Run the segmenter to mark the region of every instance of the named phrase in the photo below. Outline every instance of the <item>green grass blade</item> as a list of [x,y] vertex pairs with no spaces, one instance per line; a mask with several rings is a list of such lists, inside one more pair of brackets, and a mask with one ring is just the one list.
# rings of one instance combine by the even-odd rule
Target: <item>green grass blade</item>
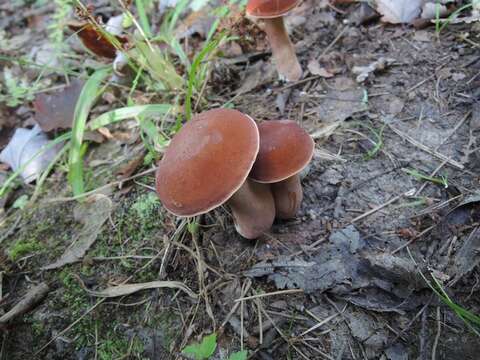
[[140,24],[146,36],[149,38],[152,36],[150,25],[148,18],[146,8],[146,4],[147,6],[149,5],[144,3],[149,1],[147,0],[136,0],[135,3],[137,8],[140,21]]
[[220,42],[224,40],[226,36],[225,34],[221,34],[218,39],[209,41],[203,48],[199,54],[195,58],[188,74],[188,81],[187,92],[185,100],[185,116],[187,121],[191,119],[192,115],[192,108],[191,103],[194,89],[195,89],[199,82],[201,82],[202,74],[204,74],[201,66],[204,59],[214,51],[219,46]]
[[174,90],[181,89],[184,82],[182,77],[178,75],[174,66],[158,49],[148,46],[147,42],[139,41],[134,44],[145,62],[145,66],[149,71],[152,77],[157,80],[162,82],[167,87]]
[[83,136],[86,126],[88,115],[96,99],[101,92],[99,88],[102,82],[110,73],[110,68],[102,68],[104,69],[97,70],[86,82],[81,92],[74,111],[74,119],[72,129],[72,137],[70,142],[69,161],[69,173],[68,178],[73,190],[74,195],[81,195],[84,191],[83,166],[82,146],[83,140]]
[[96,118],[91,121],[86,127],[90,130],[95,130],[110,124],[134,117],[140,116],[160,114],[166,114],[174,108],[168,104],[151,104],[149,105],[141,105],[125,107],[113,110],[103,114]]

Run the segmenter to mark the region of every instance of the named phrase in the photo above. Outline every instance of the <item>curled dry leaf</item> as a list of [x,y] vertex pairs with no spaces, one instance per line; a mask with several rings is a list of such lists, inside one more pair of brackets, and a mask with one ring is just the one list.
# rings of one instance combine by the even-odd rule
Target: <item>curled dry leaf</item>
[[122,36],[114,35],[105,31],[101,32],[95,25],[85,21],[69,21],[67,25],[71,30],[76,32],[82,42],[85,46],[87,48],[97,55],[105,58],[114,59],[116,55],[117,48],[110,42],[108,34],[112,37],[115,37],[119,42],[122,45],[127,43],[127,38]]
[[74,263],[81,260],[88,250],[94,243],[104,223],[109,217],[113,207],[112,202],[107,196],[100,194],[94,194],[88,198],[85,202],[78,205],[75,209],[75,218],[82,223],[83,227],[78,234],[74,236],[74,240],[59,259],[53,263],[43,267],[42,270],[56,269],[65,265]]
[[74,110],[84,84],[83,80],[75,79],[71,83],[70,85],[49,94],[42,93],[37,96],[34,103],[35,113],[35,120],[44,132],[47,132],[58,129],[64,129],[71,128],[73,123]]
[[37,124],[33,129],[28,129],[20,128],[16,130],[8,145],[0,154],[0,161],[8,164],[15,171],[22,169],[20,174],[26,184],[35,181],[38,177],[47,167],[61,149],[64,144],[57,144],[47,149],[45,148],[50,141],[44,132],[43,133]]
[[422,0],[376,0],[376,9],[382,16],[382,21],[387,22],[392,24],[409,23],[418,18],[421,12]]
[[180,290],[184,292],[193,298],[197,298],[197,295],[188,287],[181,282],[175,281],[152,281],[152,282],[133,284],[124,284],[107,288],[103,290],[99,291],[93,291],[87,290],[89,294],[94,296],[108,298],[129,295],[139,291],[147,289],[160,288],[171,288]]

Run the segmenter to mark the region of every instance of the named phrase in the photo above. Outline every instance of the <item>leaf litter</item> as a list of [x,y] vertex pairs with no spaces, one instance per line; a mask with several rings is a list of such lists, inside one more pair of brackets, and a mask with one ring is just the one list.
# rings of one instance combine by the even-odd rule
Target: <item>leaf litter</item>
[[101,230],[104,223],[109,217],[113,208],[112,200],[103,194],[93,194],[82,203],[80,203],[74,210],[75,219],[82,224],[81,230],[74,236],[71,244],[60,257],[54,262],[48,265],[42,267],[42,270],[50,270],[59,268],[82,260],[86,253],[96,240]]
[[[311,256],[306,260],[297,257],[293,258],[282,256],[273,260],[268,260],[258,263],[244,274],[250,277],[264,277],[273,282],[278,289],[303,289],[307,294],[311,293],[328,291],[346,299],[358,305],[372,310],[397,312],[401,313],[405,310],[415,308],[420,301],[415,301],[415,292],[427,288],[423,280],[412,262],[407,259],[376,251],[370,247],[353,225],[349,225],[345,228],[331,234],[328,242],[319,254]],[[365,298],[366,302],[358,301]]]
[[[321,303],[321,307],[317,314],[321,319],[334,315],[338,315],[332,321],[330,326],[322,327],[322,340],[325,339],[325,349],[332,358],[350,358],[350,353],[357,358],[357,349],[360,358],[376,358],[381,356],[386,359],[398,360],[405,359],[405,354],[416,351],[415,346],[410,344],[416,343],[418,330],[417,324],[410,329],[410,325],[405,326],[413,317],[414,311],[428,303],[423,296],[425,285],[415,275],[416,269],[412,268],[411,264],[403,258],[389,255],[383,244],[377,247],[371,237],[362,237],[355,228],[346,227],[341,230],[334,231],[328,244],[323,244],[314,252],[310,254],[305,250],[304,255],[296,258],[286,256],[277,258],[264,263],[264,276],[269,278],[278,273],[275,283],[278,281],[282,288],[305,286],[310,288],[307,299],[299,298],[285,304],[283,311],[287,312],[293,308],[292,312],[303,311],[305,306],[310,306],[312,298],[316,304]],[[432,114],[427,93],[433,89],[428,82],[421,86],[416,91],[412,91],[411,98],[404,97],[400,90],[407,86],[414,86],[422,79],[416,79],[415,75],[409,76],[388,71],[384,72],[381,76],[373,77],[373,72],[365,73],[366,78],[373,81],[364,81],[364,85],[360,86],[356,84],[350,79],[352,75],[345,65],[337,63],[332,67],[326,65],[323,57],[319,59],[318,54],[323,50],[322,45],[327,46],[336,35],[342,25],[338,20],[344,15],[329,8],[330,4],[340,4],[340,11],[344,11],[343,1],[332,2],[322,1],[322,11],[327,19],[321,30],[322,36],[317,39],[319,46],[315,45],[317,53],[305,55],[305,47],[303,43],[299,48],[303,64],[308,64],[311,73],[322,77],[296,87],[292,92],[292,102],[285,104],[286,115],[297,117],[317,137],[323,138],[332,135],[341,123],[351,118],[358,120],[368,119],[374,122],[378,120],[378,113],[383,114],[398,115],[399,120],[407,116],[417,117],[420,112],[419,127],[424,111],[416,108],[419,102],[416,97],[420,97],[429,123],[439,122],[435,112]],[[405,180],[399,176],[388,184],[390,188],[386,187],[384,183],[359,176],[353,170],[375,174],[383,166],[387,167],[382,161],[382,156],[374,161],[365,162],[358,166],[356,160],[360,155],[357,148],[351,144],[356,145],[355,140],[345,139],[345,135],[340,132],[333,135],[328,143],[321,144],[333,154],[341,154],[346,164],[336,164],[338,180],[333,183],[325,183],[326,175],[332,168],[331,164],[322,160],[314,163],[311,170],[311,175],[305,179],[307,201],[300,216],[290,223],[281,223],[276,225],[275,236],[291,229],[294,235],[301,238],[312,228],[324,230],[325,235],[329,234],[332,227],[330,213],[322,213],[322,208],[311,203],[336,202],[335,198],[345,201],[345,209],[340,216],[332,216],[339,221],[348,220],[349,212],[374,206],[381,203],[382,190],[389,194]],[[340,48],[343,54],[342,46],[347,46],[350,53],[356,56],[357,52],[368,51],[384,56],[394,56],[398,59],[403,58],[391,48],[398,47],[399,51],[404,51],[407,44],[401,42],[407,39],[417,46],[415,34],[411,39],[409,28],[403,27],[391,37],[387,36],[389,42],[381,40],[381,36],[388,35],[392,27],[385,26],[368,28],[368,37],[363,37],[364,33],[362,28],[362,35],[358,40],[367,40],[374,45],[363,48],[364,43],[359,42],[357,46],[351,46],[352,40],[345,36],[343,45],[341,41],[333,45],[330,53],[334,52],[334,48]],[[476,233],[472,232],[471,240],[460,238],[453,248],[451,260],[455,259],[455,266],[465,277],[471,273],[475,275],[475,265],[478,259],[476,250],[477,244]],[[250,84],[241,95],[251,92],[255,92],[254,96],[262,110],[256,109],[256,105],[243,103],[244,99],[240,96],[236,100],[235,105],[250,110],[253,116],[264,116],[263,107],[268,113],[271,97],[267,94],[270,90],[270,83],[275,79],[268,79],[258,82],[252,77]],[[385,153],[391,156],[392,162],[402,163],[404,159],[404,154],[417,153],[411,149],[405,150],[401,143],[395,142],[391,139],[391,134],[386,132],[385,145]],[[272,329],[271,342],[276,341],[272,348],[259,348],[259,356],[267,358],[274,358],[287,348],[279,340],[276,329]],[[239,319],[237,320],[239,333],[248,334],[251,324],[256,322],[255,309],[250,306],[255,302],[245,301],[245,311],[240,311],[244,316],[244,330]],[[384,235],[380,230],[395,230],[396,223],[388,219],[385,221],[387,229],[378,226],[378,221],[372,218],[372,222],[364,223],[362,229],[362,235],[370,230],[380,231],[374,235],[390,240],[389,235]],[[108,288],[97,292],[102,295],[124,294],[128,295],[132,289],[143,289],[146,285],[154,287],[152,283],[141,283],[139,284],[126,284],[126,288]],[[176,255],[174,261],[168,263],[168,267],[172,266],[171,276],[181,274],[188,278],[188,274],[176,272],[176,268],[182,268],[185,262],[181,255]],[[439,345],[446,352],[442,338],[450,339],[446,333],[452,325],[447,319],[448,314],[445,309],[441,308],[443,318],[447,325],[442,328],[442,336]],[[185,335],[187,339],[194,334],[205,331],[203,323],[195,321],[192,326],[185,330]],[[420,63],[419,72],[430,68],[422,63],[424,54],[431,55],[422,50],[415,55],[411,64],[417,64],[417,56]],[[306,101],[302,103],[302,109],[300,115],[296,111],[295,100],[298,99],[298,92],[307,92]],[[443,93],[449,87],[442,77],[436,96],[439,102],[445,101],[442,97]],[[463,223],[453,224],[454,220],[466,218],[464,209],[460,209],[445,222],[452,221],[453,228]],[[426,195],[436,199],[450,196],[444,193],[442,188],[438,193],[430,188]],[[427,47],[434,38],[434,31],[429,31],[429,37],[423,36],[421,45]],[[337,77],[348,76],[350,81],[349,86],[337,86]],[[243,63],[234,62],[235,70],[240,78],[244,78]],[[134,172],[138,162],[134,160],[124,168],[126,173]],[[296,318],[291,327],[294,335],[302,326]],[[443,126],[451,125],[448,121],[451,117],[447,115],[439,114]],[[299,17],[294,21],[304,21],[309,27],[315,27],[307,14],[303,20]],[[321,302],[333,293],[333,301],[338,309],[332,308],[332,304]],[[226,236],[232,245],[231,233],[215,230],[219,236]],[[177,295],[174,300],[179,302],[179,306],[184,309],[184,297]],[[165,225],[169,226],[172,219],[161,214],[159,221],[166,221]],[[229,272],[234,273],[238,269],[238,265],[233,264],[227,264]],[[378,312],[391,312],[392,316],[368,313],[369,309]],[[431,325],[435,321],[434,314],[430,311],[427,326]],[[245,58],[252,68],[258,63],[246,55]],[[293,33],[296,39],[302,38],[302,29],[300,28]],[[390,321],[395,335],[386,328],[385,320]],[[350,194],[348,198],[343,199],[341,195],[345,187]],[[401,340],[392,345],[385,339],[391,339],[396,337]],[[233,87],[228,83],[230,89],[239,89],[242,83],[236,82]],[[57,349],[68,345],[58,346],[54,355],[67,354]],[[372,193],[363,191],[374,182]],[[229,249],[217,248],[222,257]],[[322,129],[318,130],[318,120],[327,125]],[[169,298],[161,296],[161,303],[166,302],[168,307]],[[58,329],[49,325],[48,331],[58,332]],[[116,326],[116,332],[123,332],[122,325]],[[263,259],[257,253],[253,253],[253,259]],[[369,100],[366,96],[367,92],[376,95]],[[360,202],[356,196],[357,191],[364,198]],[[385,216],[390,209],[385,209],[379,217]],[[98,346],[102,346],[103,335],[100,335]],[[332,274],[332,267],[336,271],[338,264],[339,274]],[[208,262],[215,262],[214,257],[208,256]],[[260,282],[256,282],[259,288],[266,291]],[[278,326],[282,331],[286,325],[285,322]],[[205,95],[206,100],[210,94],[208,86]],[[308,238],[307,242],[316,236],[313,232]],[[426,161],[420,165],[427,167],[431,165]],[[135,191],[128,196],[134,196],[138,188],[135,183]],[[222,217],[222,228],[228,227],[229,223],[223,223]],[[426,62],[432,61],[437,65],[434,56]],[[451,269],[445,269],[447,273],[453,276]],[[303,274],[307,277],[302,281],[299,274]],[[212,279],[212,274],[207,271],[208,279]],[[243,247],[242,251],[248,252],[250,248]],[[132,318],[128,316],[128,327],[131,323]],[[423,129],[417,127],[417,132],[421,134]],[[98,147],[98,152],[104,151],[104,147]],[[318,221],[319,217],[321,222],[318,226],[313,224]],[[338,229],[337,223],[333,222],[333,228]],[[398,41],[398,33],[402,36],[402,41]],[[411,225],[421,227],[422,222]],[[97,281],[98,274],[93,277],[93,282]],[[222,308],[218,311],[223,311],[224,303],[219,303]],[[465,264],[474,264],[473,268],[469,266],[464,267]],[[269,306],[267,299],[262,305]],[[386,92],[390,92],[389,96],[381,95]],[[450,39],[445,39],[446,43],[450,45]],[[53,272],[47,275],[53,276],[58,275]],[[470,75],[469,71],[465,68],[465,74]],[[311,30],[313,41],[315,31]],[[398,240],[392,235],[392,242]],[[62,316],[64,311],[68,314],[68,310],[62,309]],[[391,150],[390,146],[400,148]],[[454,188],[457,184],[453,183],[450,187]],[[318,334],[312,332],[312,338]],[[376,100],[381,106],[376,107]],[[330,159],[339,160],[338,156]],[[147,244],[151,239],[144,239]],[[158,246],[153,241],[151,246]],[[266,91],[260,88],[265,85]],[[389,169],[381,169],[380,173]],[[338,256],[340,261],[334,262]],[[406,310],[411,312],[405,316]],[[356,346],[358,342],[361,352]],[[159,354],[154,350],[151,354]],[[305,37],[308,42],[310,35]],[[265,53],[258,58],[264,58]],[[325,249],[326,255],[321,255]],[[426,295],[431,295],[427,289]],[[203,309],[201,303],[198,309]],[[407,56],[412,52],[406,51]],[[203,320],[201,314],[198,319]],[[239,277],[238,284],[242,283]],[[220,85],[228,84],[226,81]],[[462,183],[459,188],[466,185]],[[343,57],[348,59],[348,54]],[[429,245],[434,245],[434,240]],[[261,241],[258,246],[263,246]],[[354,33],[350,31],[344,34]],[[305,104],[305,112],[302,110]],[[97,313],[101,320],[101,314]],[[142,328],[147,334],[146,328]],[[317,60],[308,61],[313,58]],[[404,69],[400,68],[399,73]],[[338,23],[339,27],[334,27]],[[378,34],[378,38],[373,37]],[[238,252],[235,256],[242,253]],[[320,310],[329,310],[324,312]]]

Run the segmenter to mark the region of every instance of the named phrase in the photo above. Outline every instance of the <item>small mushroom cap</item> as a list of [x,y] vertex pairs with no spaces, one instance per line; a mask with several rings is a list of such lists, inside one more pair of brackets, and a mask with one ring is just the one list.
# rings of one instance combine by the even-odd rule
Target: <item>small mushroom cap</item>
[[258,18],[260,19],[265,18],[273,18],[280,17],[284,15],[296,6],[301,0],[249,0],[246,8],[246,12],[248,16]]
[[156,174],[156,189],[161,202],[169,211],[178,216],[195,216],[209,211],[219,206],[229,199],[242,185],[246,179],[252,167],[259,149],[259,135],[256,123],[248,116],[238,111],[229,109],[215,109],[201,113],[185,124],[179,132],[175,135],[158,166]]
[[298,125],[295,121],[287,120],[279,120],[275,121],[265,121],[258,125],[260,136],[260,149],[255,163],[249,177],[258,182],[269,183],[278,182],[286,179],[300,172],[310,161],[313,155],[314,147],[314,142],[307,132]]

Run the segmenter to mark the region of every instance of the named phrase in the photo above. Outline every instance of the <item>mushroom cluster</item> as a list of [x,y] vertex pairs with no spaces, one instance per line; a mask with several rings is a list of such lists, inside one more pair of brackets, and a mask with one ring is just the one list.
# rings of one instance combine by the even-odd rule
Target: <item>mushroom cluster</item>
[[310,136],[293,121],[270,121],[257,125],[253,119],[239,111],[228,109],[215,109],[198,114],[175,135],[158,166],[156,177],[156,189],[159,197],[165,208],[176,216],[189,217],[205,213],[224,204],[230,207],[237,232],[246,239],[255,239],[270,229],[276,217],[286,219],[294,217],[300,206],[302,198],[302,190],[298,174],[308,163],[312,157],[314,144]]
[[[227,109],[214,109],[199,114],[185,124],[173,139],[158,166],[156,177],[156,190],[164,206],[174,215],[185,217],[200,215],[224,204],[230,207],[237,232],[246,239],[255,239],[270,229],[275,218],[284,219],[294,218],[299,209],[303,196],[299,173],[307,166],[313,155],[314,143],[310,136],[293,121],[283,120],[262,122],[258,127],[252,118],[235,110]],[[302,70],[283,20],[284,16],[298,4],[301,0],[249,0],[246,9],[247,16],[262,21],[272,50],[272,54],[280,77],[287,81],[298,81],[302,76]]]

